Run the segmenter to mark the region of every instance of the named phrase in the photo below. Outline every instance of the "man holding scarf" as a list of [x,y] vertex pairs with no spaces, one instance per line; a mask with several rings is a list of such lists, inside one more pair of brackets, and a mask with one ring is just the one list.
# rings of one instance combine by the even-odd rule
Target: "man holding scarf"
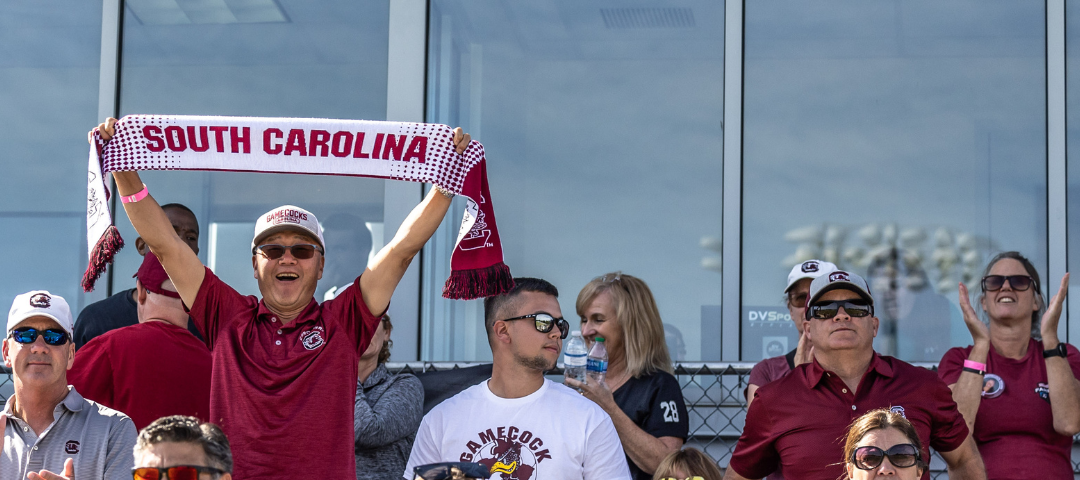
[[[312,298],[326,262],[321,227],[313,214],[295,206],[282,206],[258,218],[252,245],[252,263],[263,299],[242,296],[215,276],[176,234],[165,214],[153,199],[135,171],[115,171],[113,175],[126,212],[136,230],[162,262],[212,353],[214,362],[211,397],[211,421],[222,426],[233,447],[236,478],[355,478],[351,421],[358,359],[368,344],[406,268],[439,225],[450,205],[450,198],[435,189],[412,211],[393,239],[375,257],[361,276],[335,299],[320,304]],[[471,139],[458,128],[453,131],[453,144],[460,155]],[[114,136],[113,118],[98,127],[103,141]]]

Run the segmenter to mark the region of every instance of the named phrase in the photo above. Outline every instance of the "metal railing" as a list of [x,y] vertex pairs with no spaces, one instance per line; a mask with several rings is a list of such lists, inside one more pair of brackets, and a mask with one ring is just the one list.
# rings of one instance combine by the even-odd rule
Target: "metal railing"
[[[716,460],[721,467],[726,467],[745,423],[746,404],[743,393],[748,383],[747,379],[754,363],[681,363],[676,366],[675,373],[681,385],[689,416],[690,432],[687,444],[700,449]],[[419,373],[479,365],[478,363],[452,362],[411,362],[407,363],[387,363],[390,372]],[[9,369],[0,366],[0,401],[5,401],[12,394],[14,386]],[[946,478],[944,461],[934,451],[931,466],[931,479]],[[1074,441],[1072,459],[1074,474],[1080,474],[1080,450],[1077,446],[1080,441],[1079,435]],[[554,379],[561,381],[561,368],[548,373]],[[928,363],[922,364],[915,364],[932,370],[936,365]]]

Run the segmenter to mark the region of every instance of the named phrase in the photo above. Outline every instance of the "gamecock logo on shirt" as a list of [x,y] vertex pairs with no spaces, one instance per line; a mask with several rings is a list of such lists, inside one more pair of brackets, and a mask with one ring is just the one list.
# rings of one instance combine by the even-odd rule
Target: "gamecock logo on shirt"
[[79,453],[79,449],[80,443],[74,440],[68,440],[65,445],[65,452],[69,454],[75,454]]
[[325,342],[322,333],[322,327],[314,327],[314,328],[301,334],[301,340],[304,347],[308,350],[313,350],[322,346]]
[[461,454],[460,461],[480,463],[489,469],[493,479],[506,480],[531,480],[535,478],[537,466],[544,460],[551,458],[550,451],[544,447],[544,441],[527,430],[522,430],[517,427],[510,426],[486,430],[477,434],[478,441],[469,441],[466,446],[467,451]]

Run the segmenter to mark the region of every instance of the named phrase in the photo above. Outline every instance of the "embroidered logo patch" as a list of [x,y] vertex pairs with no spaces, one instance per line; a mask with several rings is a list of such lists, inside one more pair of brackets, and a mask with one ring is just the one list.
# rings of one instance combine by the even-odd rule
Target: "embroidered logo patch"
[[75,454],[79,453],[80,442],[73,440],[68,440],[65,445],[65,452],[68,454]]
[[1049,385],[1046,383],[1039,383],[1035,389],[1035,393],[1041,398],[1048,403],[1050,402],[1049,395]]
[[890,409],[891,413],[898,414],[903,417],[906,418],[905,411],[903,407],[901,406],[892,406]]
[[322,346],[325,342],[322,333],[322,327],[316,327],[311,330],[304,332],[301,336],[301,340],[304,347],[308,350],[313,350]]
[[844,271],[836,271],[829,275],[829,282],[844,281],[850,281],[849,274]]
[[805,273],[811,273],[819,271],[819,266],[818,262],[814,261],[807,261],[802,264],[801,270]]
[[29,300],[31,306],[38,308],[49,308],[51,305],[51,298],[49,295],[42,293],[32,295]]

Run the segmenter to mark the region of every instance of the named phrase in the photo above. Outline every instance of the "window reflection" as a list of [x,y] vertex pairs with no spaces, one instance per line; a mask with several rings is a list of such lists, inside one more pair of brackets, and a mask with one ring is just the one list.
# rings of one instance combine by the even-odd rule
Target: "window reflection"
[[1041,3],[934,2],[930,1],[865,2],[833,0],[824,2],[746,2],[744,117],[743,360],[759,360],[770,342],[793,348],[798,337],[790,321],[770,322],[751,312],[786,311],[780,299],[786,273],[795,263],[815,257],[867,276],[876,296],[882,327],[875,348],[911,361],[937,361],[948,347],[972,343],[958,311],[956,282],[975,280],[989,255],[1003,249],[1021,250],[1043,269],[1046,264],[1045,8]]
[[[241,4],[226,2],[219,5],[169,4],[146,1],[125,1],[121,114],[142,113],[333,118],[383,120],[386,114],[389,2],[258,0]],[[384,192],[382,180],[350,177],[218,172],[147,172],[142,175],[159,201],[184,203],[195,212],[204,231],[216,231],[218,235],[202,235],[202,259],[243,294],[258,294],[257,285],[252,277],[250,243],[256,217],[284,203],[300,206],[317,215],[327,232],[327,266],[315,296],[321,301],[331,289],[340,289],[362,273],[373,245],[372,225],[378,225],[377,242],[381,247]],[[136,270],[140,259],[134,251],[124,251],[116,263],[118,288],[128,288],[125,272]],[[121,210],[116,222],[125,238],[135,239],[135,234]]]
[[[0,161],[5,171],[0,177],[0,219],[8,232],[18,232],[22,253],[7,256],[7,270],[12,273],[0,281],[0,300],[10,303],[16,295],[34,289],[46,289],[65,298],[75,313],[87,303],[78,282],[86,266],[85,222],[86,180],[85,164],[88,150],[85,134],[89,127],[96,125],[102,12],[101,2],[74,0],[57,0],[48,2],[0,2],[0,56],[0,109],[10,121],[0,132]],[[99,282],[99,289],[104,292],[104,282]]]
[[[574,304],[578,292],[592,277],[618,269],[643,279],[651,287],[673,342],[681,334],[685,360],[719,359],[720,278],[716,240],[720,237],[724,2],[651,2],[648,8],[628,8],[618,1],[549,1],[529,2],[438,0],[431,3],[429,35],[428,121],[462,126],[485,145],[506,260],[515,275],[547,278],[559,288],[563,316],[577,321]],[[475,360],[489,358],[480,302],[449,302],[439,297],[463,204],[458,203],[425,254],[422,358],[434,360]]]

